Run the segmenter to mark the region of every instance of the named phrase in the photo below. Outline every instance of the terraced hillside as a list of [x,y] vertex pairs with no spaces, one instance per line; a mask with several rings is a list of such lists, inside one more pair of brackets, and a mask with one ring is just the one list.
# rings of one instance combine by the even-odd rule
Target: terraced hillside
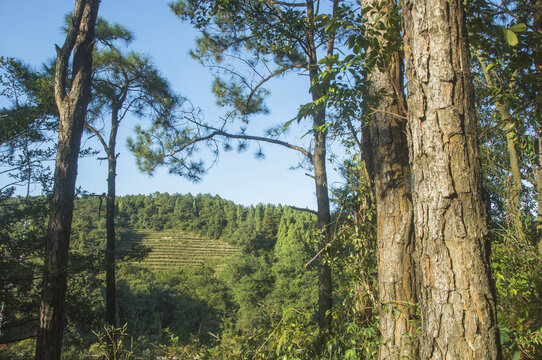
[[122,234],[120,242],[118,247],[119,251],[130,249],[133,244],[141,244],[149,247],[153,250],[146,259],[140,263],[153,271],[167,270],[189,265],[197,265],[206,264],[212,266],[221,266],[226,258],[239,252],[239,250],[233,246],[221,241],[207,239],[193,235],[175,231],[162,232],[146,231],[140,230]]

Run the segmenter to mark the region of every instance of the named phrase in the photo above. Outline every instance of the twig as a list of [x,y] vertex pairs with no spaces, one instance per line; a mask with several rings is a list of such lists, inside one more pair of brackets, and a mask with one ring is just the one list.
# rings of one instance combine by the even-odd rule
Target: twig
[[320,256],[334,241],[348,229],[349,228],[345,227],[335,235],[333,239],[332,239],[310,260],[304,266],[304,268],[306,268]]
[[401,119],[408,120],[408,117],[404,116],[391,112],[383,110],[381,110],[371,107],[369,107],[369,109],[375,112],[379,112],[391,115]]

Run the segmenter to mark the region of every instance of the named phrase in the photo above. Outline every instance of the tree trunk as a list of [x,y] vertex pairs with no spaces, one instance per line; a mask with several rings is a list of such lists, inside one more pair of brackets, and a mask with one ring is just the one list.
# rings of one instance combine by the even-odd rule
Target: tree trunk
[[509,205],[510,203],[508,214],[514,232],[517,237],[523,238],[524,233],[522,220],[521,203],[522,176],[519,165],[519,159],[516,146],[517,138],[513,121],[510,112],[509,105],[505,103],[503,104],[497,104],[497,106],[505,125],[505,131],[507,142],[507,147],[510,163],[510,168],[512,180],[510,185],[509,196]]
[[[321,233],[321,238],[319,244],[319,251],[323,249],[327,246],[330,236],[330,208],[327,184],[326,159],[326,133],[322,131],[316,131],[315,136],[315,145],[313,157],[314,174],[317,202],[317,225]],[[318,268],[319,290],[318,323],[321,331],[324,332],[330,330],[331,318],[330,312],[332,308],[332,279],[330,266],[324,260],[328,251],[324,250],[323,254],[319,257]],[[314,121],[315,127],[318,127],[320,123],[325,121],[325,114],[317,114]]]
[[[539,152],[538,156],[539,160],[539,164],[537,180],[537,196],[538,204],[537,223],[538,245],[539,254],[542,256],[542,90],[542,45],[539,43],[534,50],[534,59],[538,83],[535,106],[535,118],[538,124],[538,148]],[[533,30],[538,33],[542,33],[542,0],[533,0]]]
[[109,140],[109,144],[107,148],[108,166],[108,179],[107,177],[108,190],[106,204],[106,230],[107,234],[106,253],[106,323],[116,328],[116,287],[115,264],[115,241],[116,237],[115,224],[115,210],[116,188],[116,169],[117,165],[116,146],[116,141],[119,121],[118,120],[118,108],[113,106],[111,122],[111,130]]
[[[519,165],[519,159],[516,146],[517,140],[517,136],[508,101],[501,102],[497,99],[496,106],[498,111],[504,124],[505,133],[507,142],[507,146],[510,162],[510,170],[512,177],[509,194],[509,206],[508,217],[512,224],[512,228],[518,237],[523,237],[524,233],[522,220],[521,203],[522,176]],[[477,56],[482,68],[487,85],[491,86],[495,86],[493,82],[491,74],[486,63],[480,53],[476,52]],[[517,72],[513,76],[512,84],[516,82]],[[509,87],[513,88],[513,84]]]
[[[326,158],[326,142],[327,132],[324,128],[326,115],[325,107],[321,106],[313,116],[314,150],[311,160],[314,168],[314,174],[317,202],[317,226],[321,233],[321,238],[319,244],[319,251],[324,250],[319,258],[318,267],[319,301],[318,299],[318,322],[321,335],[329,331],[331,323],[332,295],[332,279],[330,266],[324,261],[328,254],[326,249],[330,236],[330,230],[329,228],[331,220],[329,199],[327,183]],[[309,77],[312,85],[314,84],[318,74],[316,46],[314,39],[314,35],[309,28],[306,31],[306,36],[309,67]],[[314,2],[310,0],[307,3],[307,17],[310,24],[314,19]],[[317,100],[321,97],[321,89],[314,85],[311,92],[313,102]]]
[[421,316],[420,359],[497,359],[501,357],[495,306],[495,295],[492,281],[488,237],[487,217],[482,192],[473,91],[470,76],[469,52],[462,1],[457,0],[406,0],[403,6],[403,16],[409,117],[407,128],[409,141],[414,211],[417,291]]
[[[59,112],[58,144],[55,171],[53,192],[50,205],[50,216],[47,234],[43,286],[40,308],[40,322],[38,330],[36,348],[36,359],[60,359],[64,321],[64,306],[67,278],[68,253],[72,218],[74,193],[80,144],[88,102],[90,97],[90,84],[92,68],[92,52],[95,26],[99,3],[97,0],[77,0],[75,6],[65,43],[61,49],[57,48],[57,58],[55,70],[55,98]],[[73,65],[70,92],[66,94],[68,62],[73,50]]]
[[[372,110],[368,125],[364,129],[364,152],[368,158],[375,184],[377,216],[377,241],[379,312],[379,328],[382,336],[378,359],[396,359],[413,358],[417,356],[416,321],[416,294],[414,254],[413,206],[410,191],[410,171],[408,155],[408,147],[405,128],[402,80],[402,65],[398,52],[394,51],[386,62],[388,42],[382,35],[370,35],[373,30],[378,34],[376,20],[388,23],[393,11],[398,11],[394,1],[389,1],[385,4],[372,0],[362,0],[362,8],[371,7],[371,11],[364,13],[364,26],[367,31],[367,36],[377,36],[382,49],[368,49],[367,52],[379,51],[380,60],[386,64],[382,67],[376,67],[368,73],[367,99],[374,104],[376,111]],[[377,99],[378,94],[385,94]]]

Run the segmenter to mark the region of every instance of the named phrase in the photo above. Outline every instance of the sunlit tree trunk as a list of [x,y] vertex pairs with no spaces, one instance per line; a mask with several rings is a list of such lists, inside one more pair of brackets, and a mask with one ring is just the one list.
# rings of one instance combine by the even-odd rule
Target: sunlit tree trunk
[[489,253],[487,216],[483,198],[473,92],[470,76],[470,63],[463,3],[458,0],[406,0],[402,6],[404,26],[406,71],[408,95],[408,127],[414,212],[417,292],[421,316],[420,359],[496,359],[501,358]]
[[395,359],[414,358],[417,353],[416,329],[418,324],[415,320],[417,303],[414,264],[414,247],[413,210],[410,189],[410,173],[406,132],[405,108],[402,85],[402,62],[397,51],[393,50],[391,56],[388,52],[388,42],[382,33],[377,30],[383,23],[388,25],[393,11],[398,12],[394,1],[382,1],[363,0],[361,4],[364,9],[372,9],[364,13],[364,26],[366,30],[366,37],[372,36],[377,38],[382,49],[369,48],[366,52],[380,57],[379,66],[368,70],[368,98],[370,117],[364,132],[366,153],[370,159],[375,185],[377,216],[378,291],[380,304],[379,319],[379,327],[382,339],[378,359]]
[[[98,0],[77,0],[63,48],[57,48],[57,57],[54,82],[55,98],[59,113],[58,143],[53,190],[46,244],[43,285],[40,308],[40,319],[36,347],[36,359],[60,359],[64,324],[64,307],[67,279],[68,253],[72,218],[74,193],[80,144],[87,107],[90,97],[90,85],[92,69],[92,52],[95,26],[99,4]],[[73,51],[71,81],[67,80],[69,59]]]

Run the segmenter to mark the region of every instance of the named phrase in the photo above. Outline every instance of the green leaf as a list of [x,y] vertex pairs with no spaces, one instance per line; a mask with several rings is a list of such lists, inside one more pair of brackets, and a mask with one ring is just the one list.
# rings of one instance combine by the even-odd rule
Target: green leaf
[[510,30],[515,33],[522,32],[526,30],[526,28],[527,28],[525,23],[519,23],[514,25],[513,25],[509,27],[509,31]]
[[346,63],[350,62],[354,59],[354,55],[352,54],[350,54],[346,56],[343,61]]
[[512,360],[520,360],[521,354],[519,351],[517,351],[515,352],[514,353],[512,357]]
[[291,124],[295,119],[291,119],[293,120],[290,120],[284,123],[283,126],[283,131],[286,131],[289,127]]
[[518,39],[515,33],[509,29],[507,28],[503,28],[503,30],[506,40],[510,46],[514,46],[518,44]]
[[492,63],[488,65],[486,69],[487,73],[488,72],[494,67],[495,67],[496,63]]
[[327,23],[324,29],[326,32],[330,30],[334,25],[335,24],[331,21]]

